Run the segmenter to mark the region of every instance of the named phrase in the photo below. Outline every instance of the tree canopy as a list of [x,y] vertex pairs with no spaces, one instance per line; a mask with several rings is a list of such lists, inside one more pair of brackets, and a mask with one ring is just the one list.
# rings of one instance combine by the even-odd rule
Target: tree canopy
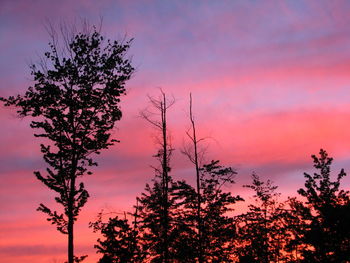
[[134,70],[130,60],[126,57],[131,41],[120,42],[107,40],[94,28],[85,28],[85,32],[77,33],[70,37],[68,33],[62,36],[65,44],[61,48],[56,34],[51,34],[52,38],[49,44],[50,49],[45,53],[41,63],[31,65],[31,73],[34,78],[34,85],[28,88],[24,95],[12,96],[8,98],[0,98],[6,106],[15,106],[20,117],[30,116],[34,118],[29,126],[38,131],[34,136],[46,138],[45,143],[41,144],[41,150],[44,159],[48,166],[45,174],[35,171],[35,176],[49,188],[57,193],[55,201],[63,206],[63,213],[53,211],[44,204],[40,204],[38,210],[44,212],[61,233],[68,234],[69,246],[69,263],[73,263],[73,225],[81,209],[87,201],[89,195],[83,182],[78,182],[78,178],[86,174],[91,174],[87,167],[97,165],[93,158],[93,154],[99,154],[101,150],[106,149],[117,141],[111,138],[111,132],[115,125],[115,122],[121,119],[122,115],[119,104],[121,95],[125,94],[125,83],[131,76]]

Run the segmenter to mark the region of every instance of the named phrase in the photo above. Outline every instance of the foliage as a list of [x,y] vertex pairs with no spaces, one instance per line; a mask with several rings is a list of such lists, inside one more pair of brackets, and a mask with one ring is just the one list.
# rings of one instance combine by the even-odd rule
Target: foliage
[[149,256],[152,262],[170,262],[172,255],[171,249],[173,221],[172,208],[174,201],[172,197],[172,179],[169,174],[171,170],[170,161],[173,150],[171,146],[171,138],[168,132],[167,121],[167,111],[174,103],[174,99],[169,100],[161,89],[161,96],[157,99],[149,96],[151,109],[146,109],[140,113],[141,117],[151,124],[158,132],[157,143],[160,147],[154,156],[157,160],[160,166],[154,168],[156,176],[153,187],[146,185],[146,191],[138,200],[140,204],[137,208],[140,214],[140,226],[143,232],[143,241]]
[[83,182],[78,182],[78,178],[85,174],[91,174],[87,167],[98,165],[91,156],[112,145],[116,140],[111,140],[111,131],[114,127],[116,121],[120,120],[122,115],[119,105],[121,95],[125,94],[124,86],[134,70],[129,61],[125,56],[131,42],[120,43],[116,41],[105,40],[94,27],[92,32],[78,33],[70,39],[65,37],[66,45],[62,53],[57,46],[57,39],[53,36],[50,45],[50,51],[46,52],[42,63],[38,66],[34,64],[31,67],[35,83],[33,87],[29,87],[25,94],[1,99],[7,106],[15,106],[20,117],[30,116],[36,118],[31,123],[31,127],[40,131],[34,136],[46,138],[47,144],[41,144],[41,150],[44,159],[48,166],[46,176],[39,172],[35,172],[36,177],[49,188],[59,194],[54,198],[64,209],[63,213],[53,211],[44,204],[40,204],[38,210],[46,213],[50,222],[55,225],[60,232],[69,235],[69,262],[73,263],[73,225],[81,209],[87,201],[89,195]]
[[112,263],[135,262],[142,262],[143,258],[142,248],[138,241],[138,230],[130,226],[127,219],[119,219],[118,216],[109,219],[107,223],[102,223],[102,213],[99,213],[97,221],[90,223],[90,227],[92,227],[95,232],[100,232],[104,238],[102,241],[99,237],[98,241],[97,239],[98,245],[93,246],[97,249],[97,253],[103,254],[103,257],[99,261],[99,263]]
[[333,158],[328,157],[327,152],[321,149],[318,156],[312,155],[314,166],[318,171],[312,175],[304,173],[306,179],[305,183],[305,187],[298,190],[299,194],[306,199],[306,202],[294,202],[295,213],[301,222],[301,226],[297,234],[299,243],[305,245],[301,248],[302,262],[348,262],[350,255],[350,229],[349,225],[350,215],[350,203],[349,192],[344,190],[340,189],[340,185],[341,179],[347,175],[342,168],[335,181],[332,181],[330,171]]
[[208,164],[205,164],[200,170],[201,174],[202,204],[201,213],[202,211],[202,229],[203,247],[204,249],[203,254],[204,262],[232,262],[233,248],[233,241],[235,237],[235,225],[234,218],[227,213],[233,211],[232,205],[239,201],[244,201],[240,196],[234,196],[229,192],[224,192],[223,187],[234,183],[234,177],[237,173],[230,167],[224,167],[219,164],[219,161],[212,161]]
[[289,233],[286,230],[286,220],[288,220],[289,215],[283,203],[278,202],[278,198],[280,194],[275,192],[278,186],[274,186],[270,180],[262,181],[256,174],[252,174],[252,184],[243,186],[252,189],[254,192],[254,203],[248,206],[248,212],[237,216],[237,220],[239,224],[237,244],[237,249],[239,258],[239,262],[280,262],[284,260],[287,255],[284,249],[286,242],[290,237]]
[[[176,244],[179,245],[178,238],[185,234],[182,228],[180,231],[177,223],[176,216],[178,214],[177,205],[177,196],[175,195],[176,187],[176,182],[175,184],[170,176],[168,179],[169,185],[167,193],[168,202],[166,211],[168,212],[167,217],[164,217],[164,193],[161,181],[156,177],[153,181],[153,185],[146,184],[145,192],[138,199],[139,203],[138,207],[139,227],[142,234],[141,240],[151,262],[166,262],[164,255],[165,244],[167,244],[169,262],[173,262],[174,258],[178,258],[179,248],[176,248]],[[163,235],[165,225],[167,229],[167,235]]]
[[[344,263],[349,261],[350,229],[348,223],[350,219],[350,203],[349,192],[340,189],[340,181],[346,174],[342,169],[335,182],[330,180],[330,168],[332,161],[324,150],[320,150],[320,157],[313,156],[315,168],[321,171],[312,175],[305,173],[306,180],[305,188],[299,189],[298,193],[304,197],[305,202],[294,197],[290,198],[287,203],[278,201],[280,195],[270,180],[262,181],[257,175],[253,174],[251,184],[243,186],[254,190],[254,202],[249,204],[247,212],[234,217],[229,214],[235,203],[244,199],[223,190],[223,186],[234,183],[233,178],[236,173],[232,168],[220,166],[219,161],[214,161],[200,168],[200,174],[202,238],[203,249],[200,255],[199,241],[199,234],[197,226],[198,198],[196,189],[184,181],[174,181],[169,175],[168,180],[167,204],[168,218],[167,233],[168,257],[166,261],[164,257],[164,228],[164,195],[161,170],[155,170],[159,171],[151,186],[147,185],[145,191],[139,199],[138,212],[139,225],[138,232],[138,242],[144,251],[144,262],[198,262],[201,255],[204,262],[239,262],[243,263],[266,262],[339,262]],[[121,235],[113,232],[114,238]]]

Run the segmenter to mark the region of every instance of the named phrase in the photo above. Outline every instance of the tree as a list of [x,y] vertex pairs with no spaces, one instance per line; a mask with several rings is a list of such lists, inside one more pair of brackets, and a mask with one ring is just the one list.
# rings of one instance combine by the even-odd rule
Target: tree
[[[197,251],[198,262],[202,263],[204,259],[203,254],[202,219],[202,210],[201,212],[202,204],[201,182],[200,165],[200,159],[203,153],[199,149],[199,144],[203,139],[197,139],[196,127],[192,109],[192,94],[190,94],[190,108],[189,106],[190,111],[189,115],[191,124],[191,128],[185,133],[190,140],[192,146],[185,147],[182,153],[186,155],[191,162],[195,167],[196,182],[195,197],[191,202],[196,203],[196,214],[195,219],[197,226],[196,225],[197,235],[196,233],[197,239]],[[193,193],[189,192],[187,194],[189,198]]]
[[87,201],[89,195],[84,185],[85,184],[78,179],[85,174],[92,174],[87,168],[97,164],[91,156],[114,144],[115,140],[111,139],[111,131],[114,127],[116,121],[120,120],[122,115],[119,105],[121,95],[125,94],[125,83],[131,76],[134,70],[126,56],[131,41],[122,42],[106,40],[94,27],[71,37],[63,34],[65,45],[61,51],[58,43],[57,34],[52,33],[52,39],[49,44],[50,50],[45,53],[45,58],[40,65],[30,65],[35,84],[27,90],[25,94],[0,99],[7,106],[17,106],[19,116],[23,117],[30,116],[35,118],[30,126],[41,131],[34,136],[47,138],[47,144],[41,144],[41,150],[44,159],[48,166],[45,176],[41,172],[35,171],[35,176],[49,188],[58,194],[55,198],[56,202],[63,206],[63,214],[52,210],[42,203],[38,209],[48,215],[48,221],[55,225],[60,232],[68,235],[68,262],[73,263],[74,259],[73,231],[75,222],[81,209]]
[[103,254],[102,258],[97,263],[119,263],[130,262],[139,263],[143,262],[144,256],[141,245],[138,240],[138,230],[136,226],[132,227],[129,223],[127,219],[119,219],[117,215],[113,218],[109,218],[107,223],[102,222],[102,218],[103,214],[99,213],[97,221],[93,223],[90,223],[90,227],[92,227],[95,232],[101,232],[104,238],[102,241],[100,238],[97,240],[98,244],[94,246],[97,250],[97,253]]
[[[238,196],[232,196],[231,193],[224,193],[221,188],[224,184],[230,184],[234,183],[233,178],[236,173],[231,167],[224,167],[219,164],[219,161],[213,161],[208,164],[202,166],[203,158],[205,151],[200,144],[205,138],[198,138],[195,120],[192,107],[192,94],[190,94],[189,117],[191,125],[186,134],[190,141],[190,145],[185,145],[182,152],[190,161],[194,165],[195,171],[195,187],[190,186],[185,183],[179,185],[179,195],[184,200],[181,209],[183,215],[182,223],[192,230],[191,240],[187,240],[187,243],[192,243],[193,250],[188,254],[191,255],[193,262],[231,262],[231,242],[234,235],[234,225],[233,218],[228,216],[226,213],[232,210],[231,205],[238,201],[243,200]],[[191,233],[188,229],[186,233]]]
[[172,195],[175,202],[172,208],[172,217],[174,224],[172,232],[172,244],[173,258],[178,262],[197,263],[199,259],[198,254],[198,233],[196,227],[196,213],[195,215],[197,197],[195,189],[184,180],[180,180],[182,181],[177,181],[172,184]]
[[219,164],[219,161],[212,161],[208,164],[204,164],[200,169],[201,177],[201,186],[202,192],[201,196],[202,204],[201,210],[202,214],[202,227],[203,261],[206,262],[233,262],[233,241],[235,237],[236,225],[233,217],[227,213],[234,211],[232,206],[238,202],[243,200],[239,195],[235,196],[228,192],[223,191],[223,187],[233,184],[236,173],[231,167],[225,167]]
[[158,160],[160,167],[153,167],[156,174],[153,187],[146,185],[146,191],[139,200],[140,204],[139,208],[142,227],[145,231],[146,242],[150,242],[153,244],[149,248],[150,253],[153,254],[153,262],[170,262],[170,248],[171,216],[170,211],[172,204],[172,200],[170,200],[170,195],[172,180],[171,176],[169,176],[170,168],[170,159],[173,150],[171,146],[170,137],[168,133],[167,120],[167,111],[174,103],[175,99],[169,100],[167,99],[165,94],[161,89],[161,95],[159,99],[149,97],[149,99],[152,109],[146,109],[140,113],[141,117],[150,123],[159,133],[159,137],[157,137],[157,141],[160,147],[158,151],[154,157]]
[[350,258],[350,229],[349,225],[350,215],[350,201],[349,192],[340,188],[340,182],[347,175],[342,168],[335,181],[331,181],[331,165],[334,158],[328,157],[327,151],[320,149],[319,156],[313,155],[314,167],[319,171],[312,175],[304,173],[306,179],[304,188],[300,188],[298,192],[305,200],[305,202],[294,200],[294,214],[297,215],[301,223],[301,227],[298,228],[297,238],[297,242],[305,245],[301,248],[302,262],[349,262]]
[[286,229],[286,223],[289,215],[284,203],[281,203],[277,200],[280,194],[275,192],[278,186],[274,186],[269,179],[265,182],[260,179],[258,175],[254,174],[252,176],[252,184],[243,186],[252,189],[254,192],[254,203],[248,206],[248,212],[236,217],[239,225],[238,230],[237,249],[239,258],[239,262],[247,262],[251,263],[258,262],[266,263],[271,262],[284,262],[287,255],[284,249],[286,242],[290,236]]
[[[172,178],[168,178],[167,201],[166,218],[164,213],[165,207],[163,187],[162,181],[158,175],[153,180],[153,184],[151,185],[147,184],[145,190],[138,199],[139,203],[138,207],[139,213],[139,228],[141,233],[140,238],[145,251],[146,251],[149,262],[155,263],[176,262],[190,262],[188,261],[183,261],[187,256],[183,251],[184,247],[178,247],[186,243],[184,242],[180,242],[179,238],[183,236],[184,232],[180,224],[177,216],[180,212],[178,209],[178,198],[176,194],[177,190],[176,184]],[[164,229],[166,229],[167,233],[164,233]]]
[[243,199],[238,196],[232,196],[231,193],[226,193],[222,191],[221,187],[226,184],[230,184],[234,183],[233,177],[237,174],[231,167],[224,167],[219,164],[219,161],[213,161],[205,165],[201,165],[205,151],[200,144],[205,138],[198,138],[192,107],[192,94],[190,94],[189,116],[191,127],[185,132],[191,143],[183,148],[182,153],[186,155],[195,168],[195,188],[186,184],[179,184],[180,195],[183,200],[183,206],[181,209],[183,216],[182,222],[186,222],[187,226],[191,226],[193,234],[191,236],[192,240],[186,243],[192,243],[193,248],[191,253],[193,262],[231,262],[232,242],[235,232],[235,228],[233,218],[228,216],[227,212],[233,210],[230,206]]

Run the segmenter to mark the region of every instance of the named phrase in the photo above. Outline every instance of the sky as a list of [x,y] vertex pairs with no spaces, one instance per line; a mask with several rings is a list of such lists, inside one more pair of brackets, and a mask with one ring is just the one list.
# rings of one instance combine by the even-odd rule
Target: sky
[[[83,178],[91,197],[76,223],[76,255],[88,254],[87,263],[96,262],[98,258],[93,247],[98,237],[88,227],[89,221],[93,221],[101,210],[119,213],[132,210],[136,198],[153,177],[152,165],[157,165],[152,155],[157,151],[154,138],[156,133],[149,124],[139,117],[139,112],[148,105],[147,96],[159,97],[159,88],[177,101],[169,111],[168,120],[174,150],[172,176],[176,179],[184,179],[193,183],[193,166],[180,152],[187,139],[185,133],[189,126],[189,93],[193,95],[193,108],[199,137],[207,138],[203,146],[207,148],[206,160],[216,159],[237,170],[236,183],[226,189],[249,199],[250,193],[241,186],[250,182],[250,176],[254,171],[265,180],[270,179],[278,186],[284,197],[295,195],[298,188],[303,187],[303,172],[312,172],[311,154],[317,154],[320,148],[325,148],[334,159],[334,175],[342,168],[350,169],[350,134],[348,130],[350,115],[350,1],[324,1],[276,1],[239,0],[233,1],[190,1],[180,0],[138,1],[78,0],[74,1],[14,0],[0,0],[0,97],[21,94],[33,83],[28,65],[37,62],[48,48],[49,36],[45,28],[49,20],[53,25],[78,23],[85,18],[92,24],[98,24],[103,17],[102,32],[110,39],[134,38],[129,52],[136,70],[131,80],[127,82],[127,95],[122,98],[121,106],[124,117],[116,125],[113,135],[120,143],[103,152],[98,158],[99,166],[93,169],[94,174]],[[66,260],[66,236],[57,232],[36,209],[41,202],[55,208],[54,194],[35,178],[33,171],[46,169],[38,146],[42,141],[34,136],[29,124],[31,119],[17,119],[15,109],[0,106],[1,135],[0,143],[0,258],[6,263],[60,263]],[[349,189],[350,180],[346,178],[342,187]]]

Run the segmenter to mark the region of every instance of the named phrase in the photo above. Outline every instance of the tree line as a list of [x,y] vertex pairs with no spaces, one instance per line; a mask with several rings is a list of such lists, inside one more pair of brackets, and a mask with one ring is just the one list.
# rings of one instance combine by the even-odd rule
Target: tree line
[[146,185],[145,190],[137,199],[137,203],[129,218],[111,217],[104,223],[103,213],[99,213],[98,220],[90,224],[93,230],[102,234],[95,247],[102,256],[98,263],[119,262],[194,262],[235,262],[239,263],[300,262],[350,262],[350,228],[348,223],[350,214],[350,193],[340,188],[341,179],[347,174],[342,169],[334,180],[331,176],[331,165],[333,160],[325,150],[321,149],[318,155],[312,155],[313,163],[316,170],[313,174],[304,173],[305,181],[304,186],[297,191],[298,195],[281,202],[277,187],[269,180],[264,181],[256,174],[252,174],[250,184],[243,186],[252,192],[253,202],[248,205],[247,211],[240,214],[233,213],[236,203],[246,201],[241,197],[226,190],[233,187],[236,172],[233,168],[221,165],[219,160],[213,160],[207,163],[201,164],[200,146],[196,134],[196,128],[192,111],[192,96],[190,100],[190,118],[191,128],[187,133],[191,143],[183,152],[193,164],[193,177],[196,184],[192,185],[183,180],[174,180],[171,175],[171,158],[172,147],[163,136],[167,136],[166,113],[168,109],[166,95],[162,92],[159,100],[151,99],[151,104],[159,111],[160,121],[144,117],[159,130],[159,148],[155,156],[160,166],[154,167],[155,174],[152,183]]
[[[257,174],[253,174],[251,183],[245,187],[252,190],[254,201],[243,214],[233,215],[236,204],[244,201],[242,197],[225,190],[234,184],[236,172],[233,168],[223,166],[218,159],[205,163],[201,146],[202,138],[198,138],[192,106],[192,95],[190,99],[189,129],[186,133],[189,143],[182,151],[193,165],[194,185],[173,178],[171,160],[173,149],[168,129],[167,113],[174,102],[162,90],[159,98],[149,97],[151,108],[141,112],[141,116],[159,132],[158,148],[154,156],[159,164],[154,167],[154,178],[137,200],[134,210],[128,217],[112,217],[105,221],[101,212],[95,222],[90,222],[90,228],[102,234],[95,247],[102,256],[98,263],[135,262],[169,263],[174,262],[238,262],[243,263],[266,262],[350,262],[350,194],[339,186],[345,174],[344,169],[332,180],[330,170],[333,159],[323,150],[312,156],[316,172],[312,175],[305,173],[305,186],[298,190],[298,195],[282,202],[276,186],[270,181],[262,181]],[[44,204],[39,205],[38,210],[46,214],[49,222],[56,226],[57,230],[67,236],[68,263],[83,261],[87,256],[76,256],[74,252],[74,225],[89,196],[82,179],[85,174],[92,174],[91,167],[98,165],[93,157],[119,141],[111,137],[111,131],[121,118],[120,97],[125,94],[125,85],[135,71],[127,54],[132,40],[112,41],[103,37],[98,29],[86,25],[82,31],[69,34],[63,30],[60,38],[55,31],[51,31],[51,42],[40,63],[31,65],[34,84],[23,95],[0,97],[5,106],[15,106],[20,117],[32,117],[31,127],[38,131],[34,136],[46,138],[46,143],[40,145],[43,158],[47,165],[46,173],[35,171],[35,175],[43,184],[56,193],[55,201],[62,206],[62,211],[54,211]]]

